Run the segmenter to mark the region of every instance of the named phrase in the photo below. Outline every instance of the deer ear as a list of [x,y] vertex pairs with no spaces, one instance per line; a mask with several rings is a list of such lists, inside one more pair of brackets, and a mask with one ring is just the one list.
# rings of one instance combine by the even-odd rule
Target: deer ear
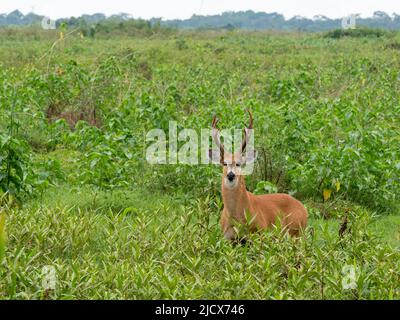
[[253,149],[249,149],[248,151],[247,149],[243,156],[243,159],[245,164],[253,164],[257,157],[257,151]]
[[208,155],[210,160],[212,164],[221,164],[223,161],[223,156],[221,155],[219,150],[209,149]]

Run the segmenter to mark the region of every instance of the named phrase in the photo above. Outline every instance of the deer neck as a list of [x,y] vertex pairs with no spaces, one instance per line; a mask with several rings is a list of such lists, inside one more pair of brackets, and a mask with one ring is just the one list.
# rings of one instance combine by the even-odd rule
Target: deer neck
[[249,200],[244,179],[244,177],[240,175],[239,179],[238,184],[235,188],[230,188],[225,186],[223,177],[222,184],[222,196],[225,210],[228,214],[232,218],[239,221],[245,221],[245,212],[249,206]]

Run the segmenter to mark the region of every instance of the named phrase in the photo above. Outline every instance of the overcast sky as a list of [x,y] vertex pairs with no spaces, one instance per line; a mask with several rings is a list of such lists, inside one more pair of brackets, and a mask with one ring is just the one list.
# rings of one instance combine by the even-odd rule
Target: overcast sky
[[393,12],[400,13],[400,0],[0,0],[0,13],[9,13],[17,8],[25,14],[31,11],[54,18],[78,16],[84,13],[92,14],[99,12],[109,15],[123,12],[131,14],[135,18],[142,18],[161,17],[165,19],[188,18],[194,14],[217,14],[226,11],[233,11],[248,10],[283,13],[286,18],[290,18],[296,15],[311,17],[318,14],[322,14],[332,18],[342,17],[355,13],[359,13],[364,17],[371,16],[374,11],[384,11],[391,15]]

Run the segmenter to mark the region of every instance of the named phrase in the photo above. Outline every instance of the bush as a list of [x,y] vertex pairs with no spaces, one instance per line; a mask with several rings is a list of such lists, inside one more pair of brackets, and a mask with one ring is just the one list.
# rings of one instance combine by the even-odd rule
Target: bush
[[390,34],[390,32],[382,29],[375,29],[363,27],[357,27],[359,28],[351,29],[336,29],[328,32],[324,34],[324,37],[329,38],[337,39],[345,37],[353,38],[370,37],[378,38],[386,36]]

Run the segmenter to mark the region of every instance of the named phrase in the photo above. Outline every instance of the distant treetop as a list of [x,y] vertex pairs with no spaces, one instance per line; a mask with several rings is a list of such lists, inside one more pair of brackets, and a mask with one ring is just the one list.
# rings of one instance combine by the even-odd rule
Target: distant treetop
[[[316,15],[312,19],[299,16],[295,16],[289,19],[285,19],[283,15],[275,12],[271,13],[249,11],[230,12],[224,12],[221,14],[204,16],[202,15],[194,15],[188,19],[163,20],[155,18],[147,20],[150,24],[156,23],[162,26],[171,27],[182,29],[236,29],[259,30],[271,29],[275,30],[298,31],[325,31],[340,28],[342,18],[331,19],[322,15]],[[395,13],[390,15],[382,11],[375,11],[372,17],[364,18],[357,16],[356,21],[357,26],[395,30],[400,29],[400,15]],[[100,12],[92,15],[85,14],[79,17],[64,18],[57,20],[58,25],[62,22],[73,25],[77,23],[91,25],[106,21],[122,21],[135,20],[130,14],[124,13],[116,14],[108,17]],[[33,13],[29,13],[25,15],[19,11],[16,10],[8,14],[0,14],[0,26],[25,25],[39,25],[44,17]]]

